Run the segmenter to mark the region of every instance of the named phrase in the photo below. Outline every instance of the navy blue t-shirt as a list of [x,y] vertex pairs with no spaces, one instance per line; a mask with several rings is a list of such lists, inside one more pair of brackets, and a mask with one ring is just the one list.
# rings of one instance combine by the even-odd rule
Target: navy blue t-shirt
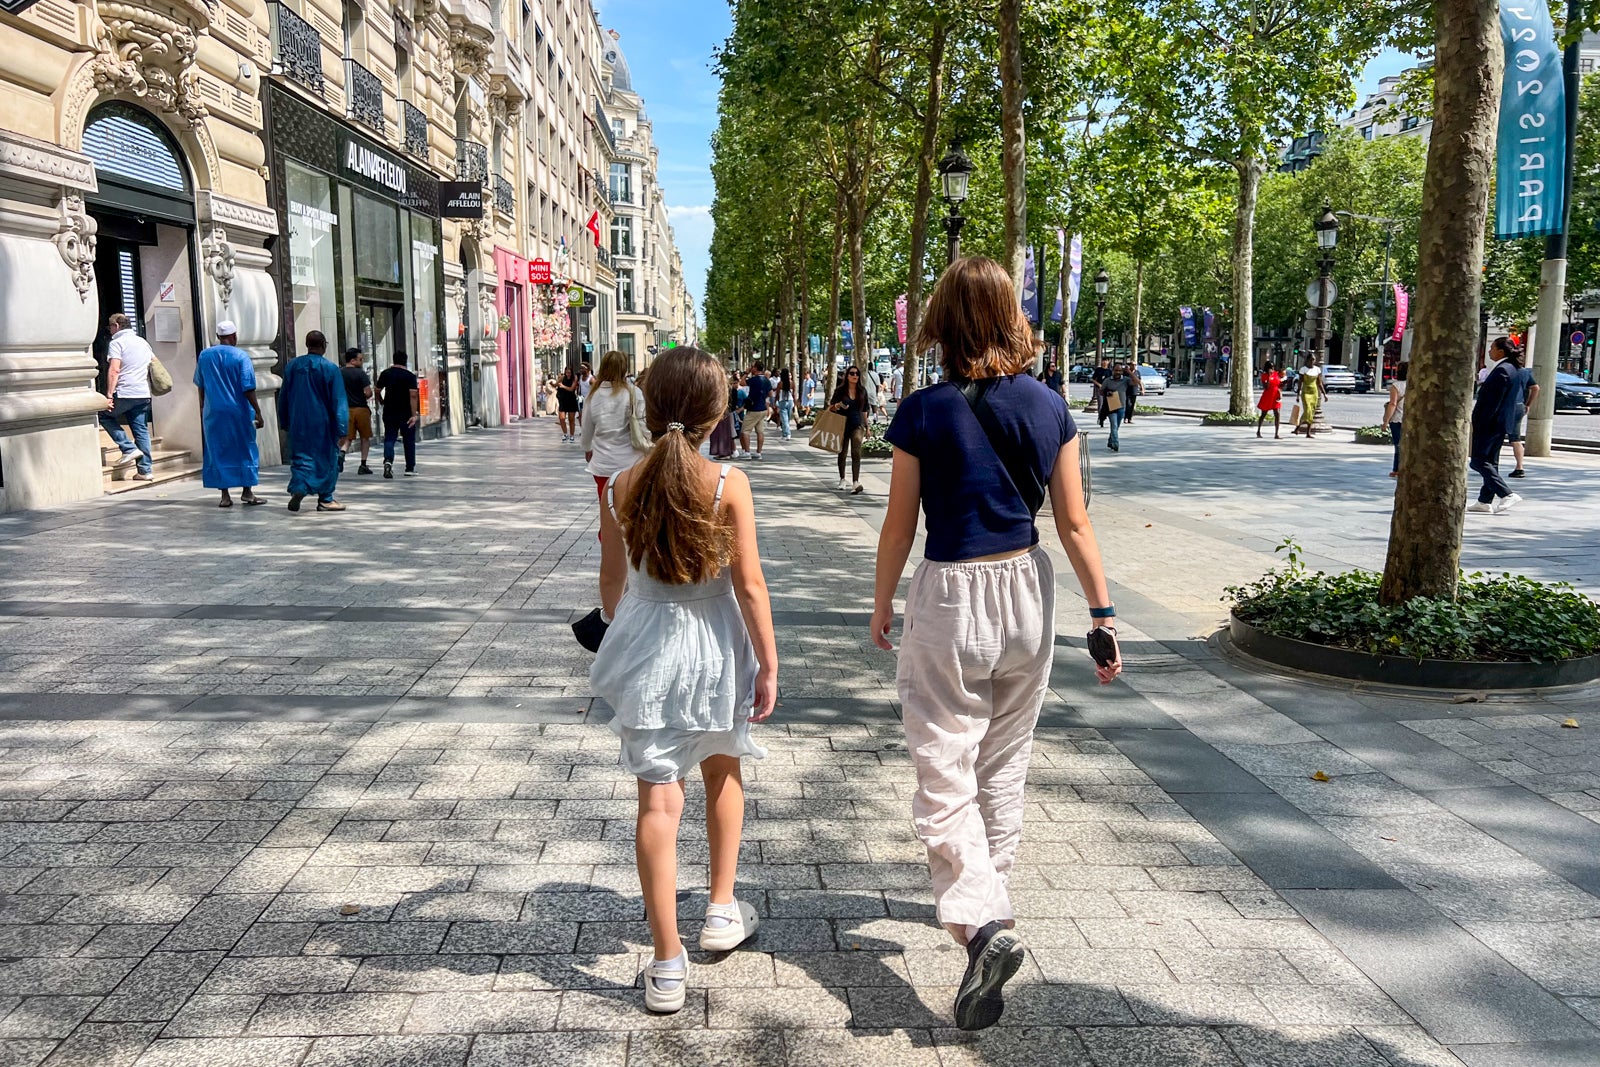
[[[936,562],[954,562],[1031,547],[1039,542],[1036,524],[965,397],[952,382],[944,382],[909,394],[902,400],[885,437],[894,447],[918,458],[921,469],[921,499],[926,521],[925,557]],[[1047,485],[1061,448],[1076,436],[1077,429],[1060,394],[1028,375],[1000,377],[988,390],[988,402],[1004,435],[1032,462]]]
[[745,410],[755,412],[767,410],[768,398],[772,390],[772,380],[764,375],[757,374],[751,376],[747,382],[748,394],[745,404]]

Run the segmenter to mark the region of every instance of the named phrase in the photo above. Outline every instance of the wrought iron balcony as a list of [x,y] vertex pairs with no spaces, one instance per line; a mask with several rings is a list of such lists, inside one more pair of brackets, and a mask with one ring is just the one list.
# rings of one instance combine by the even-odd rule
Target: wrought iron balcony
[[486,182],[488,178],[488,150],[485,145],[471,140],[456,139],[456,176],[458,180]]
[[508,179],[500,175],[496,175],[494,179],[494,201],[496,211],[509,217],[515,215],[515,194],[513,185]]
[[613,265],[611,253],[603,245],[596,248],[598,263],[606,268],[611,269]]
[[400,108],[402,116],[405,149],[425,162],[430,156],[428,120],[425,113],[408,101],[400,101]]
[[378,76],[353,59],[345,58],[346,88],[348,96],[348,116],[382,134],[386,132],[383,90]]
[[314,26],[280,1],[270,4],[274,48],[272,73],[284,75],[321,95],[324,89],[324,78],[322,64],[322,39]]
[[595,100],[594,119],[601,132],[603,138],[614,154],[617,149],[617,140],[610,121],[599,101]]

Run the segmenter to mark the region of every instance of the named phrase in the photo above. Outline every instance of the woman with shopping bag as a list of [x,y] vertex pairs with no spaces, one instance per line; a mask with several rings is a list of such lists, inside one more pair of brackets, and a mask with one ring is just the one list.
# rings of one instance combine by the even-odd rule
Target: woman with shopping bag
[[[853,494],[860,494],[865,490],[860,481],[861,448],[870,411],[871,397],[863,383],[860,368],[853,365],[846,370],[828,406],[828,410],[844,418],[841,446],[838,450],[839,490],[848,490]],[[851,461],[851,479],[848,483],[844,475],[847,452]]]

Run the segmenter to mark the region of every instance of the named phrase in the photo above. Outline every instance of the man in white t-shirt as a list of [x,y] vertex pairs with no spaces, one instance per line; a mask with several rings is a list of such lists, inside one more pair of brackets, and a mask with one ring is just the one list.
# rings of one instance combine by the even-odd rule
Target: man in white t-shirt
[[904,373],[904,365],[894,368],[891,380],[891,399],[897,403],[902,399],[903,393]]
[[[112,335],[108,352],[106,408],[98,414],[99,423],[122,453],[115,466],[137,465],[133,480],[152,481],[152,457],[149,428],[152,400],[150,373],[154,353],[150,346],[132,327],[131,319],[126,314],[118,313],[109,317],[108,328]],[[121,426],[125,420],[132,432],[132,438]]]

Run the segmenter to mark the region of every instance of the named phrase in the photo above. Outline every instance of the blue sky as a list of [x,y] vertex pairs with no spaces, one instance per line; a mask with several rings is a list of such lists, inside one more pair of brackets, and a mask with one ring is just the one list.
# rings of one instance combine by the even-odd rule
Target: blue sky
[[709,209],[713,196],[710,141],[717,124],[718,81],[712,70],[712,52],[726,40],[731,24],[727,0],[598,0],[602,29],[614,29],[621,35],[619,43],[650,118],[659,152],[659,177],[683,261],[686,281],[702,321],[705,274],[708,267],[712,227]]
[[[703,321],[704,285],[712,233],[709,210],[714,194],[710,141],[717,124],[718,81],[712,70],[712,52],[723,43],[731,27],[727,0],[598,0],[602,28],[617,30],[637,90],[643,96],[660,153],[660,179],[683,261],[687,283]],[[1357,104],[1376,88],[1379,78],[1397,73],[1416,62],[1415,58],[1391,49],[1377,55],[1357,83]]]

